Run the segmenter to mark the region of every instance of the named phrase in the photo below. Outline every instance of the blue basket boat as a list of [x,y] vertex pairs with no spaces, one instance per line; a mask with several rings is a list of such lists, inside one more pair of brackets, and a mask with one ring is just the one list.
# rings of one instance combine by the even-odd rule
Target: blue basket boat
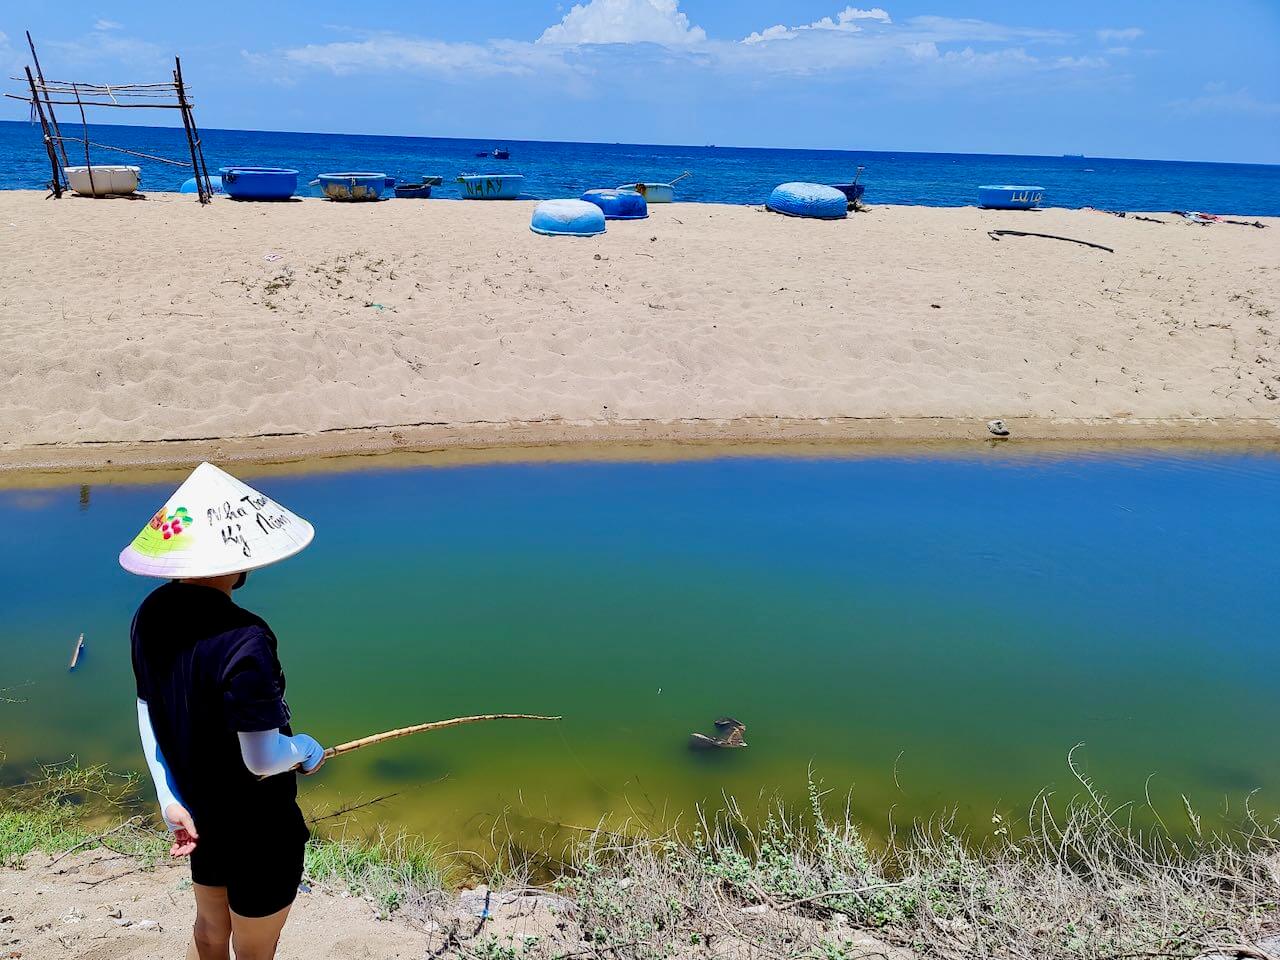
[[394,188],[394,193],[397,198],[408,199],[430,199],[433,187],[443,184],[443,178],[439,176],[423,177],[421,183],[397,183]]
[[978,202],[980,207],[994,209],[1028,210],[1037,207],[1043,200],[1044,188],[1039,186],[1003,185],[986,185],[978,187]]
[[316,180],[311,181],[311,185],[319,185],[324,195],[331,200],[348,202],[361,201],[375,201],[381,199],[384,192],[393,190],[397,181],[381,173],[359,172],[320,173]]
[[[185,194],[195,194],[199,192],[196,179],[195,177],[186,179],[179,188],[179,192]],[[222,177],[210,175],[208,179],[214,194],[220,194],[224,193]]]
[[794,217],[832,220],[847,218],[848,200],[845,194],[835,187],[818,184],[799,182],[791,182],[780,185],[772,192],[766,208],[774,212]]
[[219,168],[224,190],[232,199],[258,201],[281,201],[290,199],[296,193],[298,170],[285,168],[234,166]]
[[525,177],[521,175],[463,175],[458,178],[458,182],[462,185],[463,197],[467,199],[488,200],[504,200],[517,199],[521,194]]
[[546,201],[538,204],[533,213],[531,221],[531,230],[538,234],[549,236],[567,236],[588,237],[603,234],[606,230],[606,219],[603,210],[596,204],[582,200],[562,199]]
[[848,202],[856,202],[861,200],[865,193],[865,184],[855,183],[831,185],[844,194]]
[[647,203],[645,197],[633,190],[598,189],[588,191],[582,195],[581,200],[599,207],[607,220],[642,220],[648,217]]

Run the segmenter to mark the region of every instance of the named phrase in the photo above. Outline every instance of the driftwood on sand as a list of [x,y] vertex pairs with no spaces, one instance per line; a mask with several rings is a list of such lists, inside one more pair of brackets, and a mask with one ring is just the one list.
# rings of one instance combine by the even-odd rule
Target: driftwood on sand
[[1050,234],[1002,229],[988,231],[989,238],[999,241],[1002,236],[1035,237],[1060,240],[1077,244],[1111,253],[1115,253],[1113,248],[1099,244],[1068,237]]

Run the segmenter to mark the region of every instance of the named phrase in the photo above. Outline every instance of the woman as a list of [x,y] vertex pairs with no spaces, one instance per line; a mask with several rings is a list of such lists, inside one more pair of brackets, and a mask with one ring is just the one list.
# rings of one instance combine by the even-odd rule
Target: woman
[[165,822],[174,835],[171,855],[190,858],[197,914],[187,960],[228,960],[230,947],[238,960],[271,960],[302,876],[304,849],[309,833],[297,803],[295,769],[313,775],[324,762],[324,750],[312,737],[292,734],[276,640],[266,622],[232,602],[232,592],[245,583],[248,572],[294,555],[309,544],[315,533],[307,522],[207,462],[199,466],[120,556],[121,565],[132,573],[169,579],[145,599],[134,618],[131,637],[140,735]]

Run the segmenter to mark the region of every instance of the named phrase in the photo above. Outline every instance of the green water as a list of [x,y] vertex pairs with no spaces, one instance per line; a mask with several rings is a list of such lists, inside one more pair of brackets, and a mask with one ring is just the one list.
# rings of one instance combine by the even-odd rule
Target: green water
[[[730,459],[695,462],[426,467],[260,478],[258,486],[317,525],[316,543],[299,558],[254,576],[236,599],[266,617],[279,635],[296,727],[330,743],[422,720],[494,711],[564,714],[562,724],[474,726],[345,756],[303,784],[303,806],[317,810],[393,792],[376,816],[465,849],[480,846],[496,820],[535,834],[551,823],[592,825],[602,816],[668,824],[731,792],[750,810],[774,795],[802,798],[809,770],[851,801],[871,829],[952,810],[963,824],[989,830],[992,811],[1017,814],[1043,786],[1070,794],[1069,749],[1112,796],[1141,800],[1147,778],[1155,805],[1173,820],[1185,794],[1209,816],[1235,817],[1251,790],[1258,810],[1275,812],[1280,778],[1277,617],[1280,612],[1280,455],[1148,455],[1038,458],[992,453],[975,458]],[[90,476],[61,488],[0,491],[0,686],[26,703],[0,705],[0,744],[10,779],[37,762],[66,759],[139,769],[128,651],[128,620],[151,584],[120,571],[114,557],[174,486],[104,483]],[[726,713],[747,723],[748,750],[692,753],[686,738]],[[65,669],[75,636],[85,632],[88,652],[76,673]]]

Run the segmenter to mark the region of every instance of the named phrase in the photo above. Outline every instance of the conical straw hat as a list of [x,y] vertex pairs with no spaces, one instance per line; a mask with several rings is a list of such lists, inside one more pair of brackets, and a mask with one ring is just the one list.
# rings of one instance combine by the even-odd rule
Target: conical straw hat
[[311,524],[207,461],[199,465],[120,555],[120,565],[128,571],[139,575],[175,579],[219,576],[256,569],[283,560],[303,550],[315,536]]

